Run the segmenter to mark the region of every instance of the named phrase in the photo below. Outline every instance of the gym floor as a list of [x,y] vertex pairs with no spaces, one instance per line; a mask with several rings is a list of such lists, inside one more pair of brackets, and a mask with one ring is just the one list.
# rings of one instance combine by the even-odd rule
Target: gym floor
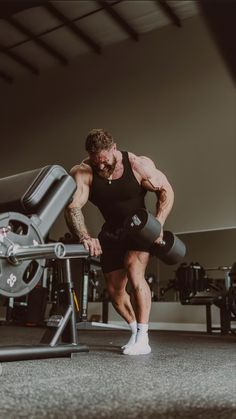
[[[23,417],[32,418],[135,418],[214,418],[231,419],[236,418],[236,335],[225,336],[194,333],[150,331],[152,354],[142,356],[125,356],[120,353],[120,346],[127,341],[129,335],[127,331],[111,330],[85,330],[79,332],[79,341],[89,346],[90,351],[86,353],[79,353],[76,358],[59,358],[24,361],[4,362],[0,363],[0,418],[17,418]],[[45,331],[41,328],[30,328],[15,326],[0,326],[0,345],[37,344]]]

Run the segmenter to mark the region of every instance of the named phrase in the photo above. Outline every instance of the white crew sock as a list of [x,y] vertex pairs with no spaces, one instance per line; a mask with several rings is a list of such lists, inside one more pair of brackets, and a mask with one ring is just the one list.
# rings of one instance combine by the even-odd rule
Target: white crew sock
[[137,329],[136,342],[132,345],[129,346],[123,350],[123,354],[128,355],[139,355],[148,354],[151,352],[151,348],[149,344],[148,331],[148,324],[138,323],[137,325]]
[[121,347],[122,350],[123,348],[123,350],[131,346],[136,342],[137,328],[137,322],[135,321],[131,323],[129,323],[129,324],[131,331],[131,336],[129,340],[125,345]]
[[140,339],[147,339],[148,341],[148,324],[141,323],[137,323],[137,340]]

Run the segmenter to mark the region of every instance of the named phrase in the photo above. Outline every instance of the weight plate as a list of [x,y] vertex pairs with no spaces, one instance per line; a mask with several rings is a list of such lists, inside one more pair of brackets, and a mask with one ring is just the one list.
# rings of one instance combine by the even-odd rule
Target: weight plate
[[165,264],[171,265],[179,263],[184,257],[186,253],[186,247],[185,245],[176,235],[169,231],[164,231],[163,239],[165,243],[163,247],[158,245],[159,249],[158,256]]
[[45,259],[30,260],[22,261],[17,264],[13,264],[6,258],[1,258],[1,256],[7,255],[7,249],[13,245],[27,246],[37,244],[43,244],[44,242],[42,237],[37,227],[29,217],[19,213],[10,212],[1,214],[0,216],[0,294],[7,297],[20,297],[27,294],[36,286],[42,275],[45,264]]

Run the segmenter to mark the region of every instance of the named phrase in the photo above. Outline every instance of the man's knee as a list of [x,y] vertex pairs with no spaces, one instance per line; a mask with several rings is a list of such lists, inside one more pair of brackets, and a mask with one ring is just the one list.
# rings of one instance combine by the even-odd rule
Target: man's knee
[[108,293],[111,298],[116,297],[122,297],[122,296],[125,292],[127,281],[126,273],[127,272],[123,271],[115,274],[114,273],[108,274],[105,276],[106,282],[106,286]]
[[113,285],[114,284],[111,284],[107,283],[106,288],[108,293],[110,297],[110,298],[114,298],[113,297],[115,294],[116,293],[115,288]]
[[130,251],[126,254],[124,262],[126,270],[138,270],[141,268],[145,269],[149,260],[149,253],[145,252],[137,251]]
[[112,298],[114,300],[122,298],[125,292],[125,289],[117,286],[114,286],[114,284],[107,284],[107,291],[111,299]]
[[147,264],[147,260],[140,260],[139,256],[137,255],[131,255],[133,254],[127,256],[125,260],[125,265],[128,277],[131,280],[139,277],[144,275],[146,268]]

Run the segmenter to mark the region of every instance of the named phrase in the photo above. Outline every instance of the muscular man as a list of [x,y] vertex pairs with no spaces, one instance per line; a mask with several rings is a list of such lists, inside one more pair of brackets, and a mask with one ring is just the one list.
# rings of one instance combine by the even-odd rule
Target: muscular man
[[[78,186],[72,201],[66,209],[65,213],[67,224],[71,231],[90,253],[92,257],[101,255],[101,264],[110,298],[116,310],[127,322],[130,326],[131,336],[127,344],[122,347],[123,353],[127,355],[136,355],[147,354],[151,352],[148,336],[148,326],[151,303],[151,295],[149,287],[145,279],[145,272],[150,256],[148,249],[143,248],[124,236],[123,223],[128,214],[133,210],[145,207],[144,197],[148,190],[157,194],[156,217],[162,225],[161,234],[156,241],[159,242],[163,236],[163,226],[173,204],[174,196],[172,188],[165,175],[158,169],[150,158],[118,150],[111,134],[102,129],[93,129],[87,136],[85,146],[88,156],[81,164],[73,167],[70,171]],[[101,212],[105,220],[102,230],[97,238],[91,237],[85,224],[84,217],[81,210],[88,200],[95,204]],[[127,281],[131,283],[134,303],[130,301],[130,297],[126,290]]]

